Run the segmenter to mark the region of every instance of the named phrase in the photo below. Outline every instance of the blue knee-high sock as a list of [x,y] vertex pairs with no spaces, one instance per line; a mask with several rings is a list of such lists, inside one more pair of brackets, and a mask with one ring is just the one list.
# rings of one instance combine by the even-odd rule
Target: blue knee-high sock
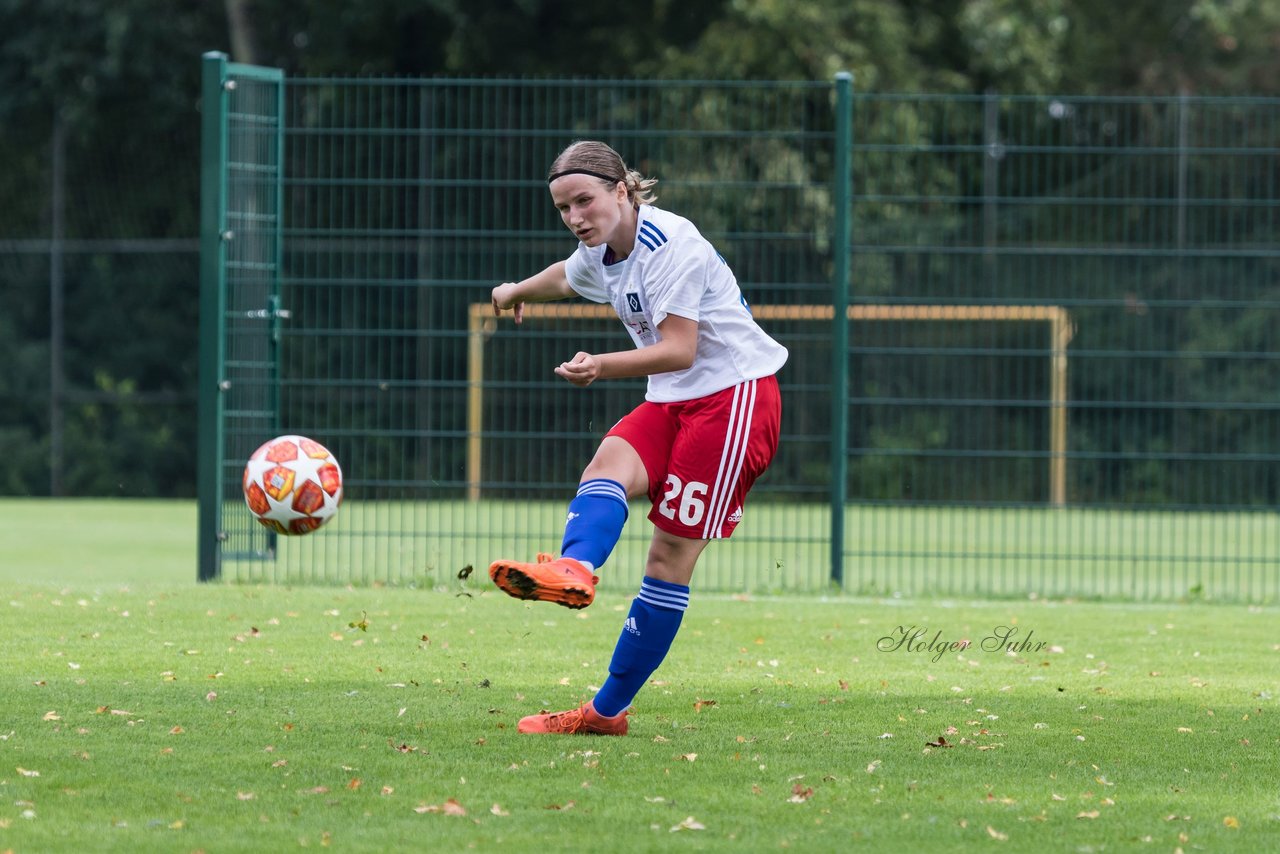
[[581,483],[576,496],[570,503],[560,554],[590,565],[593,570],[603,565],[619,539],[628,514],[626,489],[618,482],[607,479],[594,479]]
[[636,695],[665,657],[678,630],[689,599],[689,587],[645,576],[638,596],[634,599],[609,666],[609,676],[593,700],[593,705],[597,713],[609,717],[617,715],[629,706]]

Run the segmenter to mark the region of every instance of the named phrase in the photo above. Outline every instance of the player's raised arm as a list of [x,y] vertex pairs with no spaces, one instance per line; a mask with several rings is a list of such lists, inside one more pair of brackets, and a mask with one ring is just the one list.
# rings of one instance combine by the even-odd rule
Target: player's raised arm
[[514,319],[517,324],[522,323],[524,303],[549,301],[567,298],[573,294],[567,278],[565,261],[557,261],[542,271],[519,282],[501,284],[492,289],[491,298],[495,315],[500,315],[503,310],[514,309]]

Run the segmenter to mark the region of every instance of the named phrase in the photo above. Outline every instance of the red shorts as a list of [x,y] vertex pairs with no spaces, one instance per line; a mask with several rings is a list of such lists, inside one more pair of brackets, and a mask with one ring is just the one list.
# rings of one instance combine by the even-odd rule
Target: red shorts
[[728,538],[740,520],[745,497],[756,479],[770,465],[779,441],[781,402],[777,380],[773,376],[745,382],[702,398],[672,403],[644,402],[621,420],[606,434],[624,439],[638,452],[648,472],[650,501],[654,504],[648,518],[659,528],[674,535],[692,539]]

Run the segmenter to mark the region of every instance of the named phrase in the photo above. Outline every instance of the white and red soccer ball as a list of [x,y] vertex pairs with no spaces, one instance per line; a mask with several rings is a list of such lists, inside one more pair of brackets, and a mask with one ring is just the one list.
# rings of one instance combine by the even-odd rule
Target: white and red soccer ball
[[337,460],[327,448],[311,439],[295,435],[284,435],[266,442],[253,453],[246,464],[243,477],[243,491],[249,509],[261,524],[282,535],[303,535],[318,529],[335,515],[343,497],[342,472]]

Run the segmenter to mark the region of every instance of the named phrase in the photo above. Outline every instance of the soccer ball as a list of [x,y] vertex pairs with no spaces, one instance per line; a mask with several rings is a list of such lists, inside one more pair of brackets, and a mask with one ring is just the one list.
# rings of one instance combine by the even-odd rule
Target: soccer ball
[[331,452],[319,443],[302,436],[284,435],[266,442],[251,455],[243,474],[243,491],[249,509],[261,524],[282,535],[303,535],[318,529],[335,515],[343,497],[342,474],[338,462]]

